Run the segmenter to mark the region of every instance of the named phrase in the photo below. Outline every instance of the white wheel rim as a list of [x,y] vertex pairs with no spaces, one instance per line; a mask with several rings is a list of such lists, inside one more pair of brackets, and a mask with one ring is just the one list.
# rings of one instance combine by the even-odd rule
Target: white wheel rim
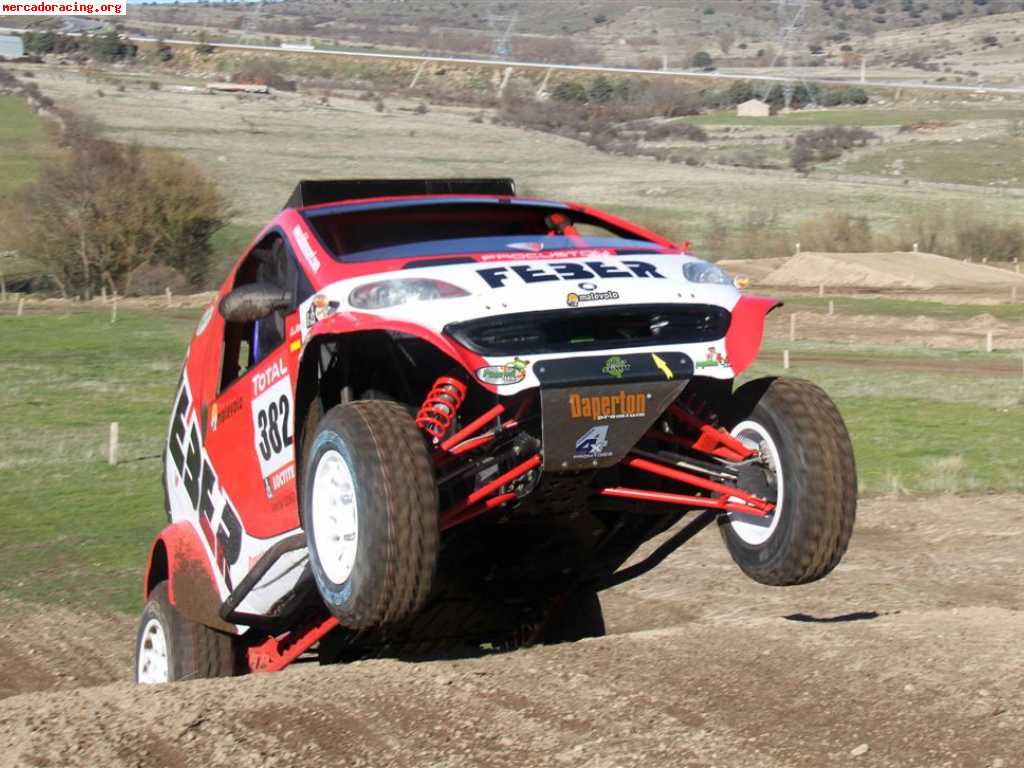
[[321,567],[330,581],[339,585],[347,581],[354,567],[358,545],[358,514],[353,477],[350,467],[338,450],[328,449],[318,460],[314,472],[311,515],[314,541]]
[[141,634],[138,655],[138,667],[137,674],[138,682],[142,684],[156,684],[169,682],[169,668],[166,637],[163,626],[158,619],[152,618],[146,624]]
[[[730,433],[748,447],[759,451],[774,474],[776,482],[776,495],[775,508],[769,516],[761,517],[739,513],[728,513],[731,529],[746,545],[757,546],[764,544],[773,534],[777,528],[782,514],[784,501],[784,482],[779,451],[772,437],[762,425],[755,421],[747,420],[736,425]],[[733,497],[733,501],[741,501]]]

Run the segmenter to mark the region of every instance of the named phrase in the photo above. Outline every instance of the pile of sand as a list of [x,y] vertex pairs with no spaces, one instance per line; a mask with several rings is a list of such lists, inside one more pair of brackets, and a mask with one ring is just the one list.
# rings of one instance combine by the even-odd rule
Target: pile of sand
[[756,282],[762,285],[812,288],[821,285],[834,288],[842,287],[884,290],[900,289],[923,290],[948,289],[993,289],[1014,286],[1024,286],[1024,275],[985,265],[967,262],[934,254],[907,252],[877,253],[834,253],[804,252],[795,255]]

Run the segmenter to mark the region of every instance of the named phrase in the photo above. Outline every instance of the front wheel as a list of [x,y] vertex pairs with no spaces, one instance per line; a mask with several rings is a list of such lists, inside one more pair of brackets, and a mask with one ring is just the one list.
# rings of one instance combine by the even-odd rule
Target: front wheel
[[720,529],[729,552],[739,567],[755,581],[776,587],[810,583],[828,574],[839,562],[847,548],[855,520],[857,488],[856,473],[851,440],[837,408],[824,391],[812,383],[797,379],[780,378],[755,380],[737,390],[731,433],[760,454],[760,460],[740,469],[738,486],[775,502],[775,509],[766,519],[732,512],[719,518]]
[[378,400],[368,400],[334,406],[319,421],[304,460],[301,507],[311,570],[324,603],[345,628],[359,630],[398,622],[421,609],[430,591],[439,549],[438,498],[433,466],[422,434],[402,404]]
[[236,657],[233,636],[185,619],[170,602],[166,582],[162,582],[151,591],[141,618],[137,638],[134,671],[135,682],[143,684],[156,684],[194,679],[231,676],[235,673]]

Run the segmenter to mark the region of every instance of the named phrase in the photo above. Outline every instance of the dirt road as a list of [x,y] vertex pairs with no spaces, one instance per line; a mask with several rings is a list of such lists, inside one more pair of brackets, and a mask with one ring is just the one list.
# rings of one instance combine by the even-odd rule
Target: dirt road
[[604,595],[611,637],[479,658],[423,662],[376,660],[326,668],[307,663],[278,674],[141,689],[115,679],[126,676],[131,645],[123,624],[64,612],[43,618],[23,606],[0,604],[0,671],[0,765],[165,766],[273,765],[464,766],[824,766],[832,765],[1009,768],[1024,765],[1024,495],[865,501],[848,557],[833,576],[817,585],[781,591],[750,583],[733,567],[713,530],[706,531],[650,574]]

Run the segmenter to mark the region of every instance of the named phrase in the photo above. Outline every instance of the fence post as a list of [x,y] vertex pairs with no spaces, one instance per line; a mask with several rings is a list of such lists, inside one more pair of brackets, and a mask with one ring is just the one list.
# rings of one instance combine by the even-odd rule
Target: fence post
[[993,331],[986,331],[986,352],[990,353],[993,352],[994,346]]
[[788,349],[783,350],[783,369],[790,369],[790,353]]
[[828,315],[830,316],[834,315],[834,302],[833,300],[829,300],[828,305]]
[[172,304],[172,294],[171,290],[168,286],[165,290],[167,308],[171,308]]
[[23,315],[24,305],[24,298],[19,297],[18,301],[17,312],[17,316],[20,317]]
[[106,286],[104,285],[105,286],[101,286],[101,299],[103,304],[107,304],[107,295]]
[[117,317],[117,299],[116,294],[113,299],[112,307],[111,312],[111,321],[110,319],[111,324],[116,323]]
[[823,283],[819,284],[819,288],[818,293],[819,297],[823,297],[825,294],[825,287]]
[[108,461],[111,466],[117,465],[118,461],[119,425],[118,422],[110,422],[108,453]]

